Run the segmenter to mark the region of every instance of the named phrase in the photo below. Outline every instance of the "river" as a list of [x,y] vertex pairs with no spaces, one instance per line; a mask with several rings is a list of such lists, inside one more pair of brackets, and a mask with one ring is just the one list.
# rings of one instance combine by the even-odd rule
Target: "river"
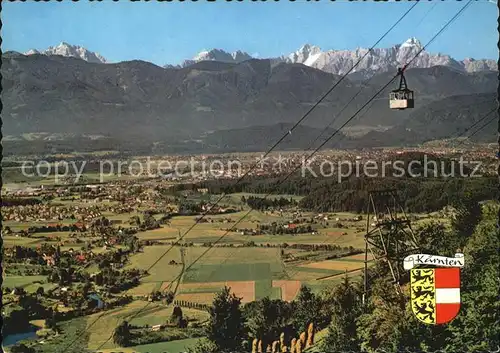
[[2,346],[8,346],[13,345],[20,341],[25,340],[37,338],[36,331],[37,328],[35,328],[31,331],[22,333],[11,334],[4,337],[3,338]]

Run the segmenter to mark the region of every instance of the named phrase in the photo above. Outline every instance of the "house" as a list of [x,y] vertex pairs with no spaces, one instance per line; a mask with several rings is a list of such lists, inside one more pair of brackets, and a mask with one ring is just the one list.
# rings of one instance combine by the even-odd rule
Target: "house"
[[110,237],[108,240],[108,244],[111,245],[116,245],[118,242],[118,238],[114,236]]
[[78,230],[82,231],[85,231],[86,229],[86,227],[84,223],[82,222],[77,222],[74,224],[74,228],[75,226]]
[[54,256],[48,256],[45,254],[43,254],[43,260],[46,261],[47,266],[55,266],[55,261]]
[[86,261],[86,255],[84,254],[80,254],[75,257],[75,258],[78,262],[82,263]]
[[152,326],[151,331],[159,331],[164,328],[164,325],[158,324],[160,325],[156,325]]

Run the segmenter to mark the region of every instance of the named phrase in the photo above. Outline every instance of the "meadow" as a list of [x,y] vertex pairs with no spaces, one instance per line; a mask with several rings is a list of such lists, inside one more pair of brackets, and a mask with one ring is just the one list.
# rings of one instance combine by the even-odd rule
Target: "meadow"
[[[144,298],[156,291],[174,291],[176,301],[204,304],[211,304],[215,295],[226,286],[245,303],[265,298],[293,301],[302,285],[307,285],[316,293],[329,289],[346,276],[359,278],[364,268],[364,253],[328,259],[334,252],[319,250],[293,248],[292,245],[327,245],[364,250],[364,236],[366,229],[366,215],[360,220],[355,220],[359,215],[347,212],[320,215],[310,212],[301,212],[300,219],[313,219],[313,232],[296,234],[241,234],[243,229],[256,229],[261,225],[275,222],[282,225],[297,217],[292,210],[286,210],[282,213],[275,211],[253,211],[232,230],[227,231],[247,213],[248,207],[241,202],[241,197],[265,195],[238,193],[225,196],[224,203],[236,206],[241,210],[233,213],[206,216],[207,222],[199,223],[185,235],[195,221],[195,216],[176,216],[156,229],[140,231],[135,235],[141,242],[155,240],[156,244],[143,246],[139,252],[129,256],[125,269],[135,268],[149,271],[140,280],[140,284],[122,293],[132,296],[133,301],[127,305],[77,319],[71,320],[64,326],[86,327],[87,335],[77,338],[90,349],[96,349],[112,336],[114,328],[125,319],[136,326],[163,324],[169,320],[173,307],[162,302],[148,302]],[[34,233],[30,238],[4,234],[3,241],[5,247],[19,246],[38,247],[43,243],[56,244],[59,237],[62,243],[61,250],[80,249],[86,242],[76,243],[70,232]],[[125,353],[139,352],[150,353],[160,352],[181,353],[198,342],[198,337],[118,349]],[[25,276],[9,274],[4,277],[4,287],[22,287],[29,292],[34,292],[40,285],[46,290],[57,286],[47,283],[47,276]],[[107,211],[103,215],[120,227],[130,228],[129,220],[134,216],[143,217],[140,207],[133,212],[117,214]],[[183,307],[184,317],[201,322],[208,319],[207,311]],[[9,221],[4,223],[14,232],[53,222],[19,222]],[[438,219],[435,215],[417,215],[416,225]],[[56,199],[52,202],[78,206],[87,204],[78,199],[66,201]],[[102,348],[103,352],[117,352],[117,348],[111,338]],[[96,247],[91,250],[96,254],[125,247],[121,244],[110,248]],[[98,267],[94,265],[85,269],[87,273],[99,272]],[[292,198],[298,201],[300,197],[288,195],[276,195],[272,197]],[[170,245],[181,238],[180,243],[190,246]],[[61,220],[65,225],[75,221]],[[82,237],[83,241],[95,238]],[[208,246],[217,242],[217,247]],[[163,214],[156,214],[157,220]]]

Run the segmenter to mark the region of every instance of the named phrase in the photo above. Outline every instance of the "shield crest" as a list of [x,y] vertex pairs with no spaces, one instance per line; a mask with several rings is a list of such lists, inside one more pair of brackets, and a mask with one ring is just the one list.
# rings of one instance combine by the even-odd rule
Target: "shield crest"
[[[411,269],[410,276],[411,307],[414,314],[418,320],[426,324],[436,325],[448,323],[456,317],[460,310],[460,269],[463,265],[463,254],[458,254],[453,258],[448,258],[437,256],[419,254],[410,256],[406,259],[405,268]],[[430,264],[446,266],[447,267],[427,268],[413,268],[415,264],[431,265]]]

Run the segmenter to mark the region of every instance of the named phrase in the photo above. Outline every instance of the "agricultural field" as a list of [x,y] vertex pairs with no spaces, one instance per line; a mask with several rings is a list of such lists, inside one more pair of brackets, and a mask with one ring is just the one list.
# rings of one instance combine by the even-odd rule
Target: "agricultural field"
[[43,286],[47,288],[51,287],[52,285],[44,283],[46,280],[46,276],[20,276],[10,275],[5,277],[2,285],[9,288],[20,287],[24,288],[25,290],[29,291],[29,287],[33,287],[36,291],[37,286]]
[[[162,324],[169,320],[172,310],[172,306],[169,306],[137,300],[123,307],[107,311],[105,315],[97,314],[87,316],[88,345],[89,349],[96,349],[99,347],[103,350],[116,348],[116,345],[110,340],[106,342],[110,336],[112,336],[114,327],[123,320],[128,320],[130,324],[138,326],[146,325],[151,326]],[[208,318],[208,313],[198,310],[192,310],[187,308],[183,308],[183,314],[187,319],[199,322],[205,322]],[[96,320],[101,315],[97,322]]]
[[[271,235],[273,234],[244,236],[237,229],[255,229],[262,223],[283,222],[283,220],[292,217],[289,215],[269,214],[253,210],[243,221],[239,221],[247,212],[238,212],[230,214],[210,216],[205,217],[211,222],[200,222],[184,236],[187,231],[195,221],[195,217],[185,216],[176,217],[168,224],[160,228],[137,234],[141,240],[154,240],[163,241],[174,240],[181,236],[183,242],[204,243],[211,243],[215,242],[231,244],[242,244],[249,241],[259,244],[299,244],[303,243],[312,244],[337,244],[343,246],[363,247],[364,243],[364,234],[366,230],[366,221],[351,222],[340,228],[330,226],[337,221],[325,222],[318,224],[314,234],[306,233],[294,235],[289,234]],[[344,213],[337,217],[341,221],[357,215]],[[236,229],[229,231],[235,222],[239,222]],[[305,213],[302,218],[307,218],[314,215]]]
[[[325,260],[317,262],[305,261],[296,262],[287,265],[281,260],[280,248],[252,247],[217,247],[210,249],[203,247],[185,247],[185,269],[183,273],[181,262],[180,247],[159,245],[145,248],[144,253],[140,253],[131,257],[129,266],[134,268],[147,269],[158,258],[166,252],[166,254],[142,281],[140,285],[128,291],[129,295],[146,295],[153,291],[168,288],[177,288],[176,299],[184,301],[205,304],[211,303],[215,294],[225,286],[229,286],[237,296],[241,297],[243,302],[247,302],[260,299],[266,296],[289,301],[294,299],[302,283],[311,283],[317,281],[322,281],[317,286],[324,287],[328,285],[326,279],[342,275],[346,273],[353,273],[364,268],[364,261],[359,258],[365,254],[354,255],[333,260]],[[175,261],[180,265],[170,265],[170,261]],[[181,282],[177,287],[177,281],[181,277]]]
[[[56,222],[62,226],[73,226],[75,219],[36,221],[17,221],[10,219],[3,223],[11,229],[3,238],[5,249],[12,249],[18,245],[40,252],[42,247],[58,248],[80,273],[92,276],[103,272],[99,259],[106,258],[110,260],[118,253],[125,257],[114,267],[116,272],[141,271],[140,279],[132,285],[128,285],[117,294],[95,285],[102,294],[107,292],[108,300],[125,295],[132,301],[103,311],[70,320],[61,327],[74,327],[66,331],[91,349],[99,348],[104,352],[111,352],[118,348],[111,338],[115,327],[125,320],[138,327],[162,325],[169,320],[175,305],[182,305],[184,317],[192,322],[201,323],[207,320],[208,314],[202,305],[211,305],[216,294],[227,286],[244,304],[266,298],[294,301],[302,285],[309,286],[315,294],[329,290],[346,276],[359,279],[364,267],[364,234],[366,230],[366,220],[353,213],[344,212],[319,214],[299,211],[295,208],[279,210],[253,210],[241,221],[249,208],[240,198],[260,197],[265,195],[242,193],[225,195],[225,205],[234,205],[236,212],[207,215],[205,221],[193,226],[198,216],[177,214],[164,221],[165,211],[155,213],[149,222],[156,222],[155,226],[139,227],[134,219],[142,223],[146,220],[145,212],[159,206],[151,195],[155,192],[153,187],[143,188],[143,201],[136,197],[130,202],[133,206],[121,211],[122,203],[113,200],[89,202],[80,195],[54,197],[50,202],[77,214],[88,209],[101,210],[95,219],[105,219],[109,222],[105,229],[86,221],[88,229],[81,231],[44,230],[26,235],[29,229],[46,227]],[[78,292],[83,283],[64,284],[51,282],[48,276],[36,274],[41,265],[54,273],[42,260],[36,265],[13,265],[4,276],[4,286],[11,288],[22,288],[28,293],[35,293],[40,286],[46,291],[59,293],[63,285]],[[123,352],[180,352],[198,342],[195,331],[170,329],[161,342],[141,344],[119,349]],[[217,199],[217,195],[194,195],[189,200],[208,200]],[[85,266],[74,263],[74,257],[86,254]],[[74,307],[58,304],[60,312],[70,312]],[[307,227],[298,232],[289,232],[289,225]],[[285,198],[299,201],[300,197],[276,194],[275,198]],[[82,337],[72,330],[79,326],[88,333]],[[430,216],[417,215],[421,223],[433,220]],[[166,293],[172,293],[173,302],[166,302]],[[172,209],[168,201],[162,204],[165,209]],[[47,347],[63,338],[54,338]],[[271,224],[277,232],[269,231]],[[129,243],[135,238],[136,245]]]
[[[182,269],[179,247],[174,247],[167,245],[163,245],[159,246],[153,246],[144,248],[143,252],[137,254],[131,257],[127,268],[134,268],[148,270],[149,275],[145,277],[140,282],[144,284],[149,283],[154,283],[159,284],[175,280],[181,273]],[[175,261],[177,265],[171,265],[170,261]],[[154,263],[155,265],[150,269],[149,269]],[[161,256],[161,260],[157,261]]]

